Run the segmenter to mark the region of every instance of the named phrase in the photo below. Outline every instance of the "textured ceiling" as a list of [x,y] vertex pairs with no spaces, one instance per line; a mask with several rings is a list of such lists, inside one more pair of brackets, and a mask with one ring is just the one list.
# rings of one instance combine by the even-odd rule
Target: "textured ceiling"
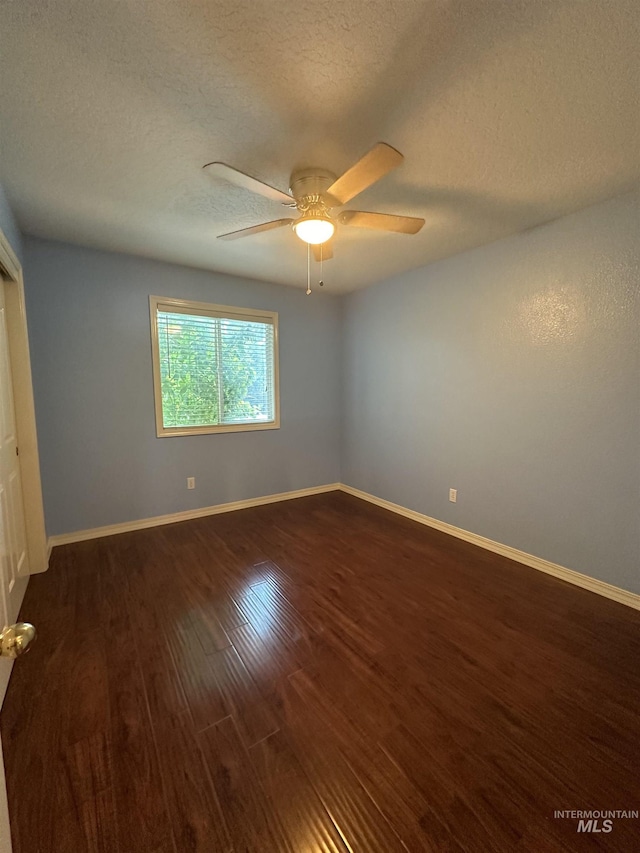
[[292,168],[319,165],[339,174],[380,139],[404,152],[405,164],[347,206],[425,217],[423,232],[413,237],[341,227],[336,238],[334,259],[324,267],[327,290],[343,292],[538,224],[629,188],[640,179],[639,59],[640,14],[637,0],[212,0],[0,0],[1,57],[0,62],[0,176],[22,228],[28,233],[300,286],[306,285],[306,247],[286,228],[231,243],[216,240],[217,234],[283,216],[282,206],[209,177],[200,166],[220,159],[286,190]]

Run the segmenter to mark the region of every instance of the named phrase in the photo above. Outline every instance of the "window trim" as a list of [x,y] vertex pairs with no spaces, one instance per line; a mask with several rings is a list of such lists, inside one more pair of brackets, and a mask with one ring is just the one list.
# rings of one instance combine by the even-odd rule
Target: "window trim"
[[[150,295],[149,299],[155,416],[156,420],[156,434],[158,438],[236,432],[280,429],[279,351],[278,312],[227,306],[174,298]],[[163,422],[161,376],[157,317],[158,309],[166,308],[200,316],[220,317],[266,323],[273,326],[274,331],[273,352],[274,358],[273,375],[274,397],[274,420],[266,422],[209,425],[189,427],[165,427]]]

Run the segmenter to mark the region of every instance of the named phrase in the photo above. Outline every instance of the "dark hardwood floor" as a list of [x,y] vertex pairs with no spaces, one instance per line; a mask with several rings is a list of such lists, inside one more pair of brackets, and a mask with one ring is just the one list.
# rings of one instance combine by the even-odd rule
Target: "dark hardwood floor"
[[400,850],[457,852],[640,851],[640,820],[615,819],[611,833],[577,833],[577,819],[554,819],[554,809],[640,809],[640,613],[339,493],[333,493],[55,548],[49,573],[31,579],[21,615],[40,630],[36,647],[15,666],[1,722],[15,853],[168,853],[190,851],[250,851],[254,853],[393,853]]

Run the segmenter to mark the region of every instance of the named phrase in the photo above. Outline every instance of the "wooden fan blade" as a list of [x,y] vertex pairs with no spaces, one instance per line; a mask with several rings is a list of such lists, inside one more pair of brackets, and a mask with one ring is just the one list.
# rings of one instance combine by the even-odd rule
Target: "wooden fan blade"
[[295,203],[292,196],[228,165],[221,162],[212,162],[203,167],[209,174],[227,181],[254,193],[262,195],[274,201],[289,204]]
[[234,240],[240,238],[267,231],[290,224],[294,221],[292,218],[283,218],[254,226],[223,234],[218,236],[218,239],[229,240]]
[[322,244],[316,244],[312,245],[313,254],[316,261],[326,261],[333,258],[333,248],[332,241],[330,240]]
[[343,211],[338,218],[341,224],[407,234],[415,234],[423,227],[425,220],[420,218],[361,211]]
[[330,186],[326,192],[340,205],[344,204],[363,191],[402,163],[404,158],[402,154],[386,143],[379,142],[365,155]]

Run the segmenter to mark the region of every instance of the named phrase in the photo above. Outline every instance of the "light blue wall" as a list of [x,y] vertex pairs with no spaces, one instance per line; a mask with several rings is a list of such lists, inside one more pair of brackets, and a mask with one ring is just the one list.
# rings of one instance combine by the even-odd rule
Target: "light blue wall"
[[[339,481],[340,377],[339,357],[340,299],[324,293],[306,297],[305,291],[26,237],[25,283],[47,530],[51,535]],[[155,436],[148,297],[152,294],[279,311],[280,343],[281,430],[166,438]],[[186,476],[196,476],[196,490],[186,491]]]
[[[638,194],[630,194],[590,208],[550,224],[409,273],[346,298],[344,315],[343,482],[385,499],[630,590],[640,593],[640,211]],[[448,488],[458,488],[458,504],[448,502]]]
[[[544,226],[412,272],[341,299],[322,293],[306,298],[304,291],[25,237],[25,275],[40,448],[48,532],[54,534],[338,481],[630,590],[640,593],[640,298],[638,234],[640,199],[637,193],[615,199]],[[280,311],[282,427],[279,431],[164,439],[155,438],[148,313],[149,293]],[[448,487],[458,488],[458,504],[448,503]],[[186,491],[186,476],[197,476],[197,490]]]
[[8,240],[13,250],[22,264],[23,261],[23,250],[21,234],[5,193],[0,184],[0,229]]

